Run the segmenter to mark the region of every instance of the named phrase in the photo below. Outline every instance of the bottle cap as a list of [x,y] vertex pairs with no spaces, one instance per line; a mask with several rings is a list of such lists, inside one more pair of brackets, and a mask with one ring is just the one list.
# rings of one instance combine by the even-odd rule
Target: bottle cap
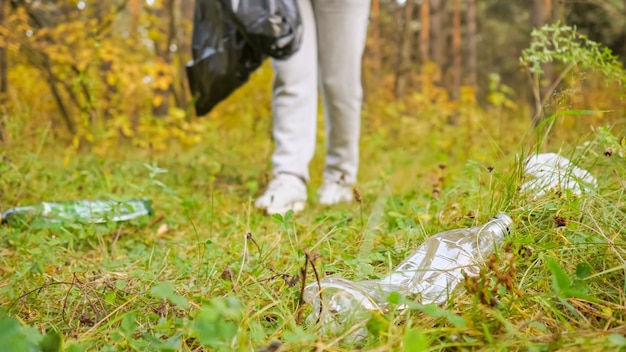
[[503,230],[507,233],[505,234],[510,234],[510,228],[513,223],[513,220],[508,214],[504,213],[498,213],[490,220],[496,220],[496,223],[503,228]]

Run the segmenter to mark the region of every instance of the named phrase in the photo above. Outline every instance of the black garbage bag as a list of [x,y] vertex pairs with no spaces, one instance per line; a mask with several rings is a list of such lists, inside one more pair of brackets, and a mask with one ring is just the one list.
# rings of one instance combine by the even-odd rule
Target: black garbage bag
[[192,44],[192,61],[187,64],[187,72],[190,89],[195,100],[196,115],[201,116],[206,114],[248,80],[251,73],[255,71],[268,56],[284,59],[296,52],[300,47],[302,35],[302,24],[295,0],[196,0]]
[[247,81],[250,74],[260,66],[266,57],[247,42],[230,16],[225,12],[221,3],[214,0],[197,0],[195,5],[193,34],[192,35],[192,61],[188,63],[186,69],[191,92],[195,100],[195,109],[198,116],[204,115],[211,111],[214,107]]
[[245,35],[248,42],[265,54],[277,59],[283,59],[287,58],[297,51],[300,47],[302,39],[303,28],[296,0],[220,0],[238,25],[240,29]]

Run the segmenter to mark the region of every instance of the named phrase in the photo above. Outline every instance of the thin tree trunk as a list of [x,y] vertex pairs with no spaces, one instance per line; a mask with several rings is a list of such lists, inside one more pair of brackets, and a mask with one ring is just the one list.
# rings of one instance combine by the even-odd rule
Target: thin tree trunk
[[[392,1],[390,6],[393,19],[390,31],[387,33],[380,33],[384,39],[391,37],[396,38],[401,38],[403,29],[404,5],[399,3],[398,1]],[[392,50],[388,58],[387,57],[388,64],[391,68],[393,70],[394,74],[397,73],[401,49],[401,44],[397,39],[392,45]],[[383,57],[383,67],[385,67],[385,57]],[[382,26],[381,30],[385,28]]]
[[361,72],[361,77],[363,88],[363,100],[366,105],[368,102],[369,92],[376,91],[379,86],[382,63],[380,40],[380,0],[372,0],[370,3],[370,9],[368,33],[363,64],[364,68]]
[[139,23],[139,16],[141,8],[141,4],[140,0],[130,0],[130,29],[129,31],[133,37],[136,34]]
[[[6,112],[6,106],[8,87],[8,67],[6,51],[6,47],[2,46],[0,49],[0,141],[6,141],[4,121],[4,116]],[[6,6],[5,0],[0,0],[0,27],[4,25],[4,14]]]
[[[129,31],[132,44],[138,42],[137,30],[139,26],[139,19],[142,8],[142,1],[138,0],[130,0],[129,8],[130,12]],[[126,103],[129,104],[128,111],[130,122],[131,127],[134,132],[137,132],[139,125],[140,120],[138,103],[135,101],[130,101]]]
[[452,53],[453,58],[452,79],[453,82],[452,93],[453,98],[458,99],[460,96],[461,78],[462,70],[461,35],[461,0],[454,0],[453,19]]
[[117,88],[115,84],[110,82],[109,77],[112,71],[112,67],[113,63],[109,60],[102,60],[100,67],[100,75],[102,80],[105,84],[106,88],[103,99],[104,103],[103,110],[103,118],[106,120],[110,119],[115,113],[117,109],[114,103],[114,98],[117,93]]
[[430,60],[429,51],[430,53],[430,0],[422,0],[422,4],[420,8],[421,31],[420,32],[420,51],[421,55],[422,63],[425,64]]
[[[64,102],[61,96],[57,85],[59,81],[52,71],[52,68],[49,61],[48,57],[44,53],[43,62],[44,68],[47,74],[47,78],[48,84],[50,88],[54,99],[57,105],[68,130],[73,136],[76,132],[75,125]],[[69,95],[73,93],[70,88],[68,91]]]
[[[172,44],[175,31],[174,14],[174,0],[164,0],[162,5],[157,11],[157,15],[158,27],[163,29],[166,34],[166,39],[160,42],[155,44],[156,55],[158,59],[157,61],[161,65],[163,70],[160,70],[155,79],[156,85],[153,93],[155,98],[153,103],[152,110],[153,116],[160,118],[166,117],[169,112],[170,103],[169,101],[172,82],[171,72],[164,72],[162,71],[171,66],[172,60],[172,56],[170,50],[170,45]],[[166,87],[162,82],[170,80]]]
[[422,3],[420,7],[420,17],[421,27],[420,32],[419,43],[422,67],[421,88],[422,93],[429,97],[428,87],[427,80],[430,81],[430,77],[426,78],[426,66],[430,61],[430,0],[422,0]]
[[372,0],[371,3],[370,21],[371,35],[371,42],[370,53],[372,65],[372,68],[374,72],[374,77],[379,78],[380,72],[382,66],[381,43],[380,20],[380,0]]
[[446,32],[443,25],[443,18],[445,18],[446,8],[446,0],[431,0],[432,15],[430,21],[430,32],[432,36],[431,44],[431,53],[430,57],[442,70],[446,63],[445,49],[446,45]]
[[[6,47],[1,45],[0,50],[0,105],[3,105],[5,100],[8,87],[8,83],[7,76],[8,66],[6,52]],[[0,0],[0,26],[4,26],[4,14],[6,5],[4,0]]]
[[[99,75],[106,88],[104,91],[103,96],[100,102],[96,102],[96,105],[100,105],[102,114],[104,120],[108,120],[116,114],[117,107],[113,100],[117,92],[117,88],[113,82],[108,78],[111,73],[113,63],[109,60],[100,59],[100,70]],[[99,2],[95,4],[94,17],[98,19],[100,23],[104,23],[107,16],[110,16],[108,2]],[[107,33],[103,35],[108,38],[109,34]]]
[[183,30],[181,34],[184,39],[180,40],[181,45],[180,49],[182,57],[186,60],[191,59],[192,54],[191,43],[191,39],[193,27],[194,11],[195,4],[194,0],[180,0],[181,2],[180,6],[181,12],[180,25]]
[[179,79],[178,81],[180,93],[179,99],[182,100],[178,107],[189,107],[188,111],[191,113],[195,109],[191,109],[187,79],[186,68],[186,64],[191,58],[191,42],[194,7],[194,0],[180,0],[180,12],[178,20],[177,42],[178,52],[177,50],[178,60]]
[[[168,12],[169,16],[168,25],[168,46],[167,50],[170,57],[170,64],[174,64],[176,58],[180,62],[181,59],[179,54],[178,43],[178,29],[179,27],[177,19],[178,9],[176,8],[177,0],[170,0]],[[172,72],[172,83],[169,88],[170,92],[173,96],[177,107],[182,107],[184,103],[183,92],[179,90],[180,84],[182,77],[179,77]],[[174,80],[178,80],[175,83]]]
[[413,19],[414,7],[414,0],[407,0],[404,5],[404,15],[398,62],[398,68],[396,72],[395,93],[397,99],[401,99],[404,97],[408,83],[410,72],[412,42],[411,44],[412,35],[411,24]]
[[476,0],[467,0],[467,10],[466,14],[467,22],[467,54],[468,84],[477,89],[478,78],[477,67],[477,34],[476,11]]
[[[535,105],[536,109],[533,120],[533,125],[538,125],[543,120],[544,116],[543,107],[545,103],[544,98],[551,83],[553,75],[553,67],[549,64],[543,64],[542,68],[544,72],[543,79],[539,79],[535,82],[536,86],[534,89],[538,90],[535,94],[536,98]],[[531,22],[534,28],[540,28],[550,22],[552,4],[551,0],[533,0],[533,4],[531,12]]]
[[170,87],[170,89],[176,103],[176,107],[183,108],[187,105],[186,86],[184,83],[186,77],[184,67],[184,61],[181,55],[180,44],[181,40],[180,40],[182,29],[180,18],[180,16],[182,9],[182,5],[177,3],[178,0],[172,0],[172,10],[170,14],[169,27],[169,31],[172,35],[170,42],[170,54],[173,59],[173,63],[177,69],[176,75],[172,76],[175,81]]

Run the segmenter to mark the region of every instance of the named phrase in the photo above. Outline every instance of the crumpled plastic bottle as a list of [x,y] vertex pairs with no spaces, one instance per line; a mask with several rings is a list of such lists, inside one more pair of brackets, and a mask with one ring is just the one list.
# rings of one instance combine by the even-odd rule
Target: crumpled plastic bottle
[[15,226],[31,223],[46,225],[64,223],[104,223],[110,221],[114,222],[127,221],[143,217],[147,217],[153,214],[151,203],[149,199],[141,198],[143,199],[132,199],[127,201],[121,202],[110,200],[93,200],[95,201],[84,200],[60,202],[44,202],[37,204],[17,207],[6,210],[0,214],[0,222],[9,224]]
[[[367,317],[367,313],[376,310],[384,311],[387,304],[387,299],[392,292],[397,292],[406,297],[413,297],[423,304],[434,303],[439,304],[447,302],[454,290],[464,279],[463,272],[470,276],[478,276],[481,267],[509,233],[513,220],[507,214],[499,213],[484,224],[476,227],[449,230],[429,237],[415,252],[396,267],[390,274],[379,280],[371,280],[355,282],[341,278],[329,277],[321,279],[319,285],[315,281],[304,288],[304,300],[312,306],[313,310],[307,321],[314,322],[319,319],[326,327],[335,330]],[[362,336],[365,332],[362,328],[357,334]],[[322,292],[323,302],[320,301],[320,285]],[[320,317],[320,304],[323,305]]]

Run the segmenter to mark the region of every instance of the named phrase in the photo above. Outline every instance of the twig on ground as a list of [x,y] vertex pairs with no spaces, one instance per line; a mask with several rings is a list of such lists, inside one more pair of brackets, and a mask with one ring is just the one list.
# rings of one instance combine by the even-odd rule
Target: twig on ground
[[57,285],[73,285],[73,282],[66,282],[62,281],[56,282],[58,281],[55,281],[47,283],[39,287],[31,290],[23,294],[15,300],[11,306],[12,306],[18,301],[35,292],[38,294],[44,289],[50,286]]
[[62,312],[62,317],[63,321],[67,324],[66,317],[66,310],[68,297],[71,290],[74,286],[75,282],[78,280],[76,276],[76,273],[73,273],[72,281],[68,290],[67,291],[63,301]]
[[311,264],[317,283],[318,287],[319,299],[319,312],[318,317],[316,323],[319,323],[323,310],[323,304],[322,289],[320,280],[318,272],[315,266],[314,262],[316,258],[312,256],[309,252],[307,248],[304,248],[304,251],[309,263]]
[[259,253],[259,256],[262,257],[262,252],[259,245],[258,244],[255,240],[250,232],[247,232],[246,237],[247,239],[253,243],[256,247]]
[[302,310],[304,306],[304,291],[306,284],[306,279],[307,269],[309,257],[305,251],[305,262],[300,272],[301,274],[301,281],[302,283],[300,291],[300,296],[297,309],[296,317],[296,321],[295,321],[297,325],[300,325],[301,319]]
[[113,240],[111,246],[110,251],[110,255],[113,256],[115,252],[115,248],[116,244],[119,239],[121,235],[122,230],[124,226],[123,222],[119,227]]

